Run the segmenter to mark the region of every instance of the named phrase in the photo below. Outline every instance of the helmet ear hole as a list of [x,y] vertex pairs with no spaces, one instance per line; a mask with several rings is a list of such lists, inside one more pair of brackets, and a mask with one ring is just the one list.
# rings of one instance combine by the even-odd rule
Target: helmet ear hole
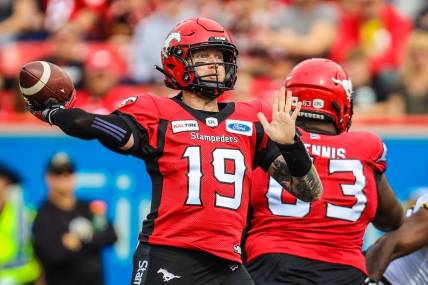
[[334,101],[332,102],[332,106],[337,114],[338,117],[340,117],[340,108],[338,104]]

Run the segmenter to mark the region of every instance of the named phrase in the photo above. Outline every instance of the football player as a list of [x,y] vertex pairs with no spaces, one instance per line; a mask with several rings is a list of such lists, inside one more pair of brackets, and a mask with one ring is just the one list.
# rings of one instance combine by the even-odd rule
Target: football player
[[316,58],[303,61],[292,70],[286,80],[286,90],[292,92],[292,101],[294,106],[301,101],[302,107],[296,122],[300,127],[301,138],[320,176],[324,190],[321,200],[310,202],[293,197],[267,173],[257,170],[253,179],[251,198],[252,217],[246,243],[246,249],[249,271],[256,284],[363,284],[367,274],[362,248],[363,238],[367,226],[371,221],[379,230],[388,231],[398,228],[402,221],[403,211],[390,186],[384,173],[386,168],[386,148],[381,139],[373,134],[365,132],[347,132],[351,124],[352,110],[352,85],[349,77],[339,65],[328,59]]
[[193,18],[180,23],[168,34],[161,52],[162,67],[157,67],[165,76],[165,82],[168,87],[180,90],[177,96],[170,98],[147,95],[131,97],[125,100],[116,111],[109,115],[92,114],[76,108],[65,109],[60,106],[53,106],[44,110],[33,110],[33,114],[41,113],[44,120],[61,128],[66,134],[87,140],[96,139],[109,149],[120,153],[133,155],[144,160],[152,182],[152,200],[151,211],[144,221],[139,238],[139,244],[134,255],[134,268],[131,283],[136,285],[147,284],[240,284],[254,284],[248,273],[242,265],[240,241],[246,222],[253,168],[259,166],[267,171],[285,187],[301,199],[308,202],[318,198],[322,191],[322,185],[303,144],[295,133],[295,122],[300,105],[291,113],[291,93],[286,96],[284,87],[275,93],[272,113],[258,101],[247,103],[217,103],[217,98],[225,91],[233,88],[237,77],[237,58],[238,52],[229,35],[220,24],[205,18]]
[[390,285],[391,284],[410,284],[414,285],[423,284],[428,284],[428,193],[417,199],[415,206],[408,211],[408,216],[398,230],[384,235],[372,246],[368,250],[366,254],[367,269],[371,280],[376,282],[381,280],[380,284]]

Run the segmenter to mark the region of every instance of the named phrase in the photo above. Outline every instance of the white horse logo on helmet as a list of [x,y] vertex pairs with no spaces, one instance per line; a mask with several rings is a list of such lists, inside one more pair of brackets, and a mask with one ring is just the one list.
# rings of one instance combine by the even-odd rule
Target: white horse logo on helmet
[[344,89],[347,95],[347,98],[350,102],[351,100],[353,89],[351,80],[346,79],[342,80],[334,78],[332,78],[332,81],[337,84],[340,84]]
[[182,41],[181,40],[181,34],[178,32],[174,32],[170,34],[169,34],[166,39],[163,46],[162,50],[162,54],[165,58],[166,57],[168,56],[167,51],[170,45],[171,41],[175,39],[178,42]]

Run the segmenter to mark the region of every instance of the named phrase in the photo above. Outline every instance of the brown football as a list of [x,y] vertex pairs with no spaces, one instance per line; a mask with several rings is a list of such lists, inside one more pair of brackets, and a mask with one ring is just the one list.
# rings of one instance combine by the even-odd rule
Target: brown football
[[68,75],[58,66],[52,63],[44,61],[35,61],[26,64],[21,68],[19,76],[19,84],[20,90],[25,100],[30,104],[33,109],[42,109],[53,104],[64,104],[71,98],[74,91],[74,86],[72,81]]

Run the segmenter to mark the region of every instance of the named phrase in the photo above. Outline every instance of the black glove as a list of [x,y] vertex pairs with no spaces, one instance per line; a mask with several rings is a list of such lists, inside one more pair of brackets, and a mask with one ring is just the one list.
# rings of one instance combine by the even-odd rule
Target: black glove
[[41,114],[42,120],[47,122],[51,125],[53,124],[51,120],[51,116],[57,111],[61,109],[65,109],[63,105],[54,105],[50,107],[43,110]]
[[43,121],[47,122],[52,125],[51,117],[53,113],[54,113],[60,109],[68,109],[73,108],[76,98],[76,92],[74,89],[72,94],[68,100],[60,103],[57,99],[53,97],[48,99],[45,103],[45,107],[40,108],[36,108],[29,100],[25,100],[26,108],[29,112],[30,112],[36,117]]
[[46,103],[46,107],[41,109],[42,108],[34,108],[34,106],[28,102],[26,102],[26,109],[31,112],[34,116],[43,121],[47,122],[52,125],[51,116],[54,113],[60,109],[64,109],[65,108],[63,105],[59,104],[57,100],[54,98],[50,98]]

